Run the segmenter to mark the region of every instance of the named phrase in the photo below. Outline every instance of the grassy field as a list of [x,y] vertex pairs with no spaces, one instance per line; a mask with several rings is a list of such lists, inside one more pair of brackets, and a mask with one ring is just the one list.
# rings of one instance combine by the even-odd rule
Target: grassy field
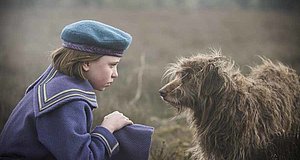
[[[133,42],[119,66],[119,77],[111,88],[102,93],[98,93],[100,108],[94,112],[94,125],[98,124],[102,121],[102,117],[111,111],[118,110],[125,113],[135,122],[150,125],[156,127],[153,139],[153,146],[151,150],[151,159],[155,160],[180,159],[189,159],[184,151],[191,146],[192,138],[191,130],[187,125],[183,116],[172,118],[176,114],[173,109],[162,102],[157,91],[163,84],[161,77],[167,64],[175,61],[179,57],[205,52],[210,47],[221,48],[224,55],[232,57],[246,75],[249,71],[248,67],[260,63],[258,55],[265,56],[271,59],[281,61],[300,71],[300,44],[300,31],[299,14],[282,12],[241,10],[210,10],[206,9],[194,10],[132,10],[85,8],[77,8],[27,8],[5,9],[1,10],[0,55],[0,82],[2,90],[0,92],[0,131],[13,108],[21,98],[27,86],[31,83],[46,69],[50,62],[50,52],[60,46],[61,42],[59,36],[64,25],[82,19],[92,19],[104,22],[120,28],[132,34]],[[138,76],[142,73],[141,86],[138,88]],[[145,64],[141,65],[141,56],[145,56]],[[135,100],[138,89],[142,92]]]

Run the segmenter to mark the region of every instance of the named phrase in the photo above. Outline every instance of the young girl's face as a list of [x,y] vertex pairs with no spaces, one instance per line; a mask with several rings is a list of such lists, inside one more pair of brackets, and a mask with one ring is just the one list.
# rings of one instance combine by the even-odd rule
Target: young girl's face
[[83,65],[83,68],[85,72],[85,76],[95,90],[101,91],[105,90],[105,88],[110,86],[114,80],[114,79],[118,77],[117,66],[121,58],[120,57],[108,56],[104,56],[95,61],[87,62]]

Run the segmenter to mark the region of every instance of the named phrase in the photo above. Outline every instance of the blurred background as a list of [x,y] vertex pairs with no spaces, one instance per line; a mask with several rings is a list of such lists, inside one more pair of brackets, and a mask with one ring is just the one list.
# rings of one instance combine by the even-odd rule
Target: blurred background
[[1,131],[9,115],[24,94],[25,90],[47,67],[51,63],[50,52],[61,46],[60,33],[63,27],[68,24],[83,19],[94,19],[118,27],[130,33],[133,37],[133,42],[119,66],[119,77],[112,86],[102,93],[98,93],[100,108],[94,111],[94,125],[101,123],[103,116],[115,110],[119,110],[130,117],[134,122],[154,126],[155,130],[151,151],[151,160],[189,159],[189,153],[185,150],[192,146],[192,133],[183,116],[174,117],[177,111],[163,103],[158,94],[158,89],[165,83],[160,79],[168,63],[175,62],[178,58],[206,52],[212,47],[221,49],[223,54],[232,58],[240,67],[244,74],[249,73],[249,67],[260,63],[258,56],[264,56],[281,62],[294,68],[299,74],[300,68],[300,1],[296,0],[121,0],[0,0],[0,7],[0,131]]

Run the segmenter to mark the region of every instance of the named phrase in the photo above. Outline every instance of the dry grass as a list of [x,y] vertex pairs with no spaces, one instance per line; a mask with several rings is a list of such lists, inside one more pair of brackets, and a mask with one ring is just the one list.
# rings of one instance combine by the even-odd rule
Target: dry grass
[[[278,59],[300,71],[299,64],[299,51],[300,23],[297,15],[284,13],[234,10],[199,10],[195,11],[181,10],[137,10],[133,11],[114,9],[84,8],[30,8],[26,9],[4,9],[0,11],[1,29],[0,57],[1,65],[0,79],[1,83],[0,100],[1,104],[0,109],[1,113],[0,129],[4,123],[12,109],[23,95],[25,88],[39,76],[50,63],[49,52],[60,46],[59,34],[64,25],[82,19],[95,19],[121,28],[132,34],[133,42],[126,55],[121,62],[119,70],[120,77],[112,87],[103,93],[99,93],[100,110],[95,111],[95,124],[100,123],[104,115],[114,110],[119,110],[127,114],[137,123],[144,123],[156,127],[153,144],[157,149],[164,140],[167,148],[174,151],[190,146],[190,139],[183,139],[183,134],[191,134],[182,119],[171,121],[170,118],[174,113],[159,99],[158,90],[161,86],[161,77],[167,63],[176,61],[176,57],[187,56],[212,46],[220,47],[225,55],[234,57],[238,64],[243,64],[241,68],[243,72],[249,72],[247,65],[254,65],[249,63],[260,60],[256,55],[262,55],[272,59]],[[141,53],[144,53],[146,57],[141,98],[132,106],[127,105],[135,96]],[[185,154],[176,155],[176,159],[184,159]]]

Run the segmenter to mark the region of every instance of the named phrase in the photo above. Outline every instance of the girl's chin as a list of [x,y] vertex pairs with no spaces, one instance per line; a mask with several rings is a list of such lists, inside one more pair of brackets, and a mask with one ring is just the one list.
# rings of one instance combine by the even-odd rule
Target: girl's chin
[[107,85],[100,87],[94,90],[100,91],[104,91],[107,87],[110,87],[110,84],[107,84]]
[[102,88],[98,91],[103,91],[107,88]]
[[103,91],[107,88],[105,87],[101,87],[103,88],[100,88],[94,89],[98,91]]

